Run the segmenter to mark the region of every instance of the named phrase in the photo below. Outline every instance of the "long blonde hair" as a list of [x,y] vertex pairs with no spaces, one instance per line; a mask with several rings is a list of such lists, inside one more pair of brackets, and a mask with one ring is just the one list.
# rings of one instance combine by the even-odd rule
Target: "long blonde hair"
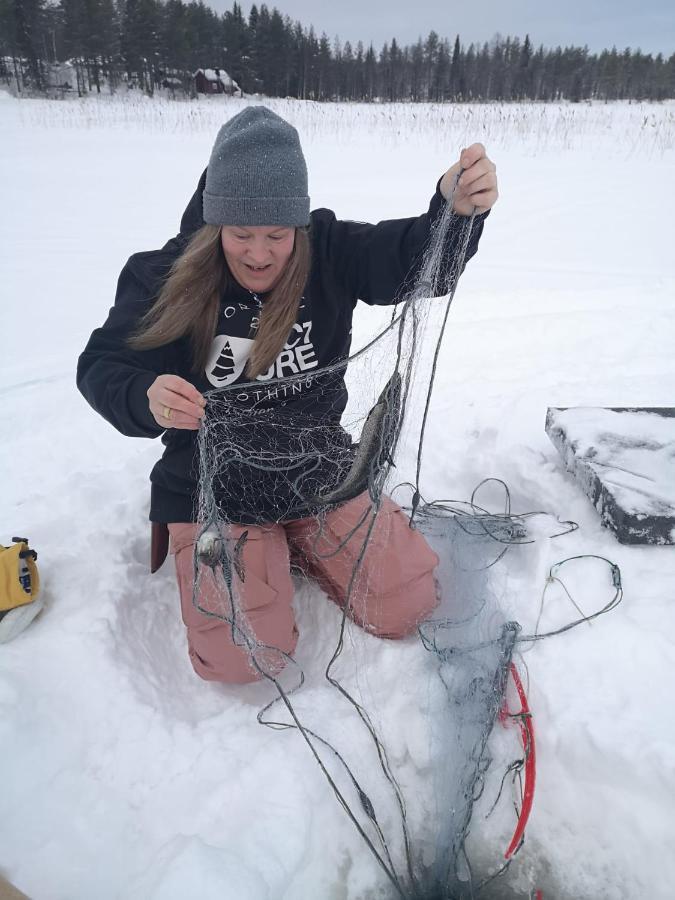
[[[187,336],[190,342],[194,371],[203,371],[207,363],[217,323],[221,297],[233,285],[234,280],[226,263],[220,239],[220,226],[204,224],[193,236],[182,253],[174,263],[154,305],[143,317],[136,332],[129,338],[129,345],[136,350],[153,349]],[[296,320],[302,294],[310,272],[311,254],[308,228],[296,228],[294,248],[281,276],[264,302],[252,350],[245,370],[251,380],[269,369],[283,347]]]

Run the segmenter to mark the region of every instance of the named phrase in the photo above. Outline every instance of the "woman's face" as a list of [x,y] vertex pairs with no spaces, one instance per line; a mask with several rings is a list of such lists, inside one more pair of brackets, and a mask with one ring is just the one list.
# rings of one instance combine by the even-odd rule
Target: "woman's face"
[[265,226],[221,226],[221,241],[225,258],[232,274],[240,285],[253,292],[260,293],[268,291],[275,285],[281,276],[293,251],[295,234],[295,227]]

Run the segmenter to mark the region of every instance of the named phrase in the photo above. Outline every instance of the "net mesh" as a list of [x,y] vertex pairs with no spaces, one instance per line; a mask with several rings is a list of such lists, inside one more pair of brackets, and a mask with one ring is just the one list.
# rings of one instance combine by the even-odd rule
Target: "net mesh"
[[[506,621],[490,592],[489,567],[514,543],[528,542],[527,517],[512,516],[508,503],[498,516],[479,507],[473,497],[467,504],[426,503],[420,489],[427,421],[440,346],[471,233],[473,217],[455,217],[448,202],[437,221],[416,278],[392,308],[391,321],[376,338],[345,361],[285,379],[234,385],[210,391],[199,437],[199,528],[194,559],[194,604],[207,615],[227,624],[232,641],[246,653],[253,674],[273,687],[273,698],[259,713],[260,722],[271,727],[297,729],[355,828],[382,868],[393,897],[446,900],[484,895],[490,880],[474,875],[466,847],[473,809],[489,765],[488,740],[503,704],[509,668],[519,635],[519,625]],[[405,794],[377,726],[378,715],[345,687],[337,672],[352,620],[366,626],[386,613],[370,587],[379,577],[378,548],[386,548],[391,495],[395,493],[412,530],[422,535],[439,560],[434,574],[437,591],[436,607],[418,631],[432,679],[431,764],[435,810],[426,828],[412,829]],[[291,545],[291,563],[315,576],[318,560],[340,559],[348,569],[338,633],[324,674],[362,729],[377,765],[356,766],[347,748],[321,734],[296,707],[304,676],[290,649],[262,639],[242,597],[247,576],[245,560],[252,529],[277,525],[290,529],[299,519],[305,522],[302,545]],[[357,516],[340,521],[345,502],[360,497]],[[451,258],[444,252],[452,229],[459,251]]]

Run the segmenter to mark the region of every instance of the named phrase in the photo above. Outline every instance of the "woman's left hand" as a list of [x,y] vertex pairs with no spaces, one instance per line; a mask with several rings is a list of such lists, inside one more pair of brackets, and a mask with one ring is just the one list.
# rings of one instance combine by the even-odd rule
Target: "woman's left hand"
[[475,208],[476,213],[483,213],[492,208],[498,197],[496,166],[486,155],[485,147],[479,143],[475,143],[461,151],[459,161],[452,166],[441,179],[440,190],[446,200],[451,197],[457,174],[463,170],[453,197],[453,210],[458,214],[467,216],[472,214]]

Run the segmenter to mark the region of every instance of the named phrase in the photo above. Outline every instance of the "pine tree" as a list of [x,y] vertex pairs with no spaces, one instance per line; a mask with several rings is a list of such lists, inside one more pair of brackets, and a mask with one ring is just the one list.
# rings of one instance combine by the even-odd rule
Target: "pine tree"
[[365,84],[364,99],[370,102],[374,100],[376,95],[377,63],[374,47],[371,42],[366,52],[364,64],[364,78]]
[[450,79],[450,99],[455,100],[459,100],[463,98],[465,91],[461,46],[459,33],[455,39],[451,64]]
[[[517,72],[514,78],[514,93],[516,98],[520,100],[526,99],[532,97],[532,80],[531,76],[532,46],[530,40],[528,33],[518,55]],[[517,51],[516,46],[513,49],[514,58]]]
[[412,48],[411,55],[411,74],[410,99],[414,102],[418,102],[424,99],[424,48],[420,37]]
[[160,5],[158,0],[126,0],[121,23],[121,53],[129,82],[133,85],[137,81],[139,87],[152,95],[159,73],[160,49]]
[[433,29],[429,34],[424,45],[425,69],[425,75],[422,92],[425,100],[430,100],[436,89],[436,71],[438,62],[439,44],[439,36]]
[[[391,44],[389,49],[391,94],[390,99],[395,102],[403,100],[406,95],[406,73],[405,71],[406,63],[404,54],[395,38],[392,38]],[[409,87],[407,92],[409,96]]]
[[38,92],[43,91],[46,85],[46,81],[44,73],[43,50],[40,45],[43,30],[44,0],[11,0],[9,13],[13,15],[13,35],[14,47],[18,64],[18,84],[20,91],[27,86]]
[[225,13],[223,17],[222,36],[225,68],[230,76],[246,91],[256,91],[256,74],[252,71],[249,32],[240,4],[235,2],[232,10]]
[[354,55],[350,41],[346,41],[343,48],[342,53],[340,75],[340,98],[344,100],[352,100]]
[[316,100],[323,101],[333,99],[332,84],[332,63],[330,43],[325,31],[319,40],[317,67],[318,82],[317,89],[318,92]]
[[439,44],[438,49],[436,66],[433,80],[431,98],[437,102],[442,102],[447,96],[450,73],[451,62],[449,44],[448,39],[443,39]]

